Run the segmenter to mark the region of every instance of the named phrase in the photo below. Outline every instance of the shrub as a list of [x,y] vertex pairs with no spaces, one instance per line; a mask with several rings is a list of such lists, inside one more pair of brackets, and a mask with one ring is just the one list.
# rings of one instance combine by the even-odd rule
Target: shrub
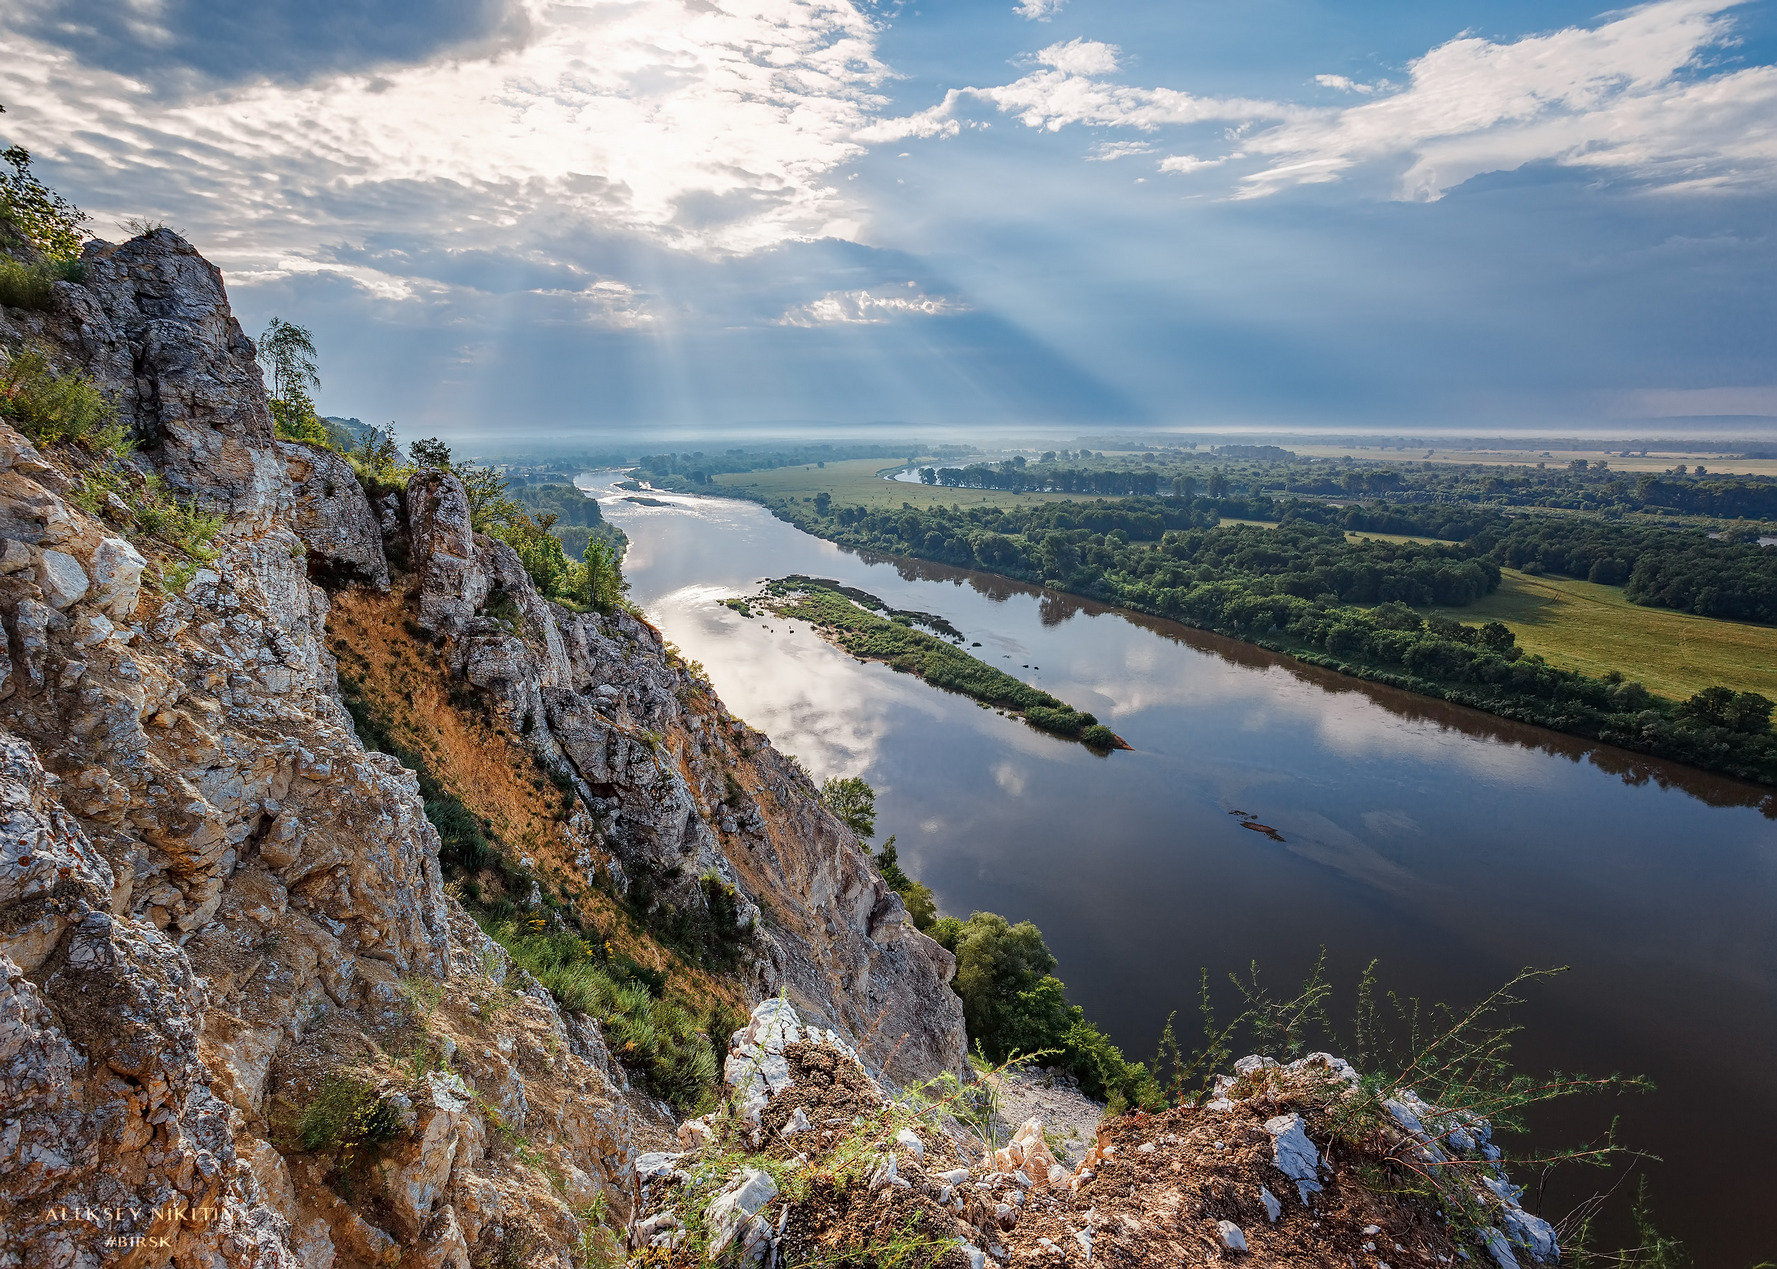
[[1117,746],[1117,737],[1109,728],[1101,724],[1092,724],[1080,733],[1080,740],[1091,748],[1098,750],[1109,750]]
[[902,897],[911,921],[918,930],[928,933],[938,918],[935,896],[929,888],[907,875],[899,865],[895,836],[891,836],[876,859],[881,875],[891,889]]
[[37,310],[46,310],[52,307],[55,298],[54,285],[55,279],[47,269],[0,256],[0,306]]
[[867,839],[875,833],[875,790],[861,777],[830,777],[821,786],[820,795],[822,802],[861,839]]
[[309,398],[299,390],[291,389],[289,397],[268,399],[268,405],[274,421],[274,433],[280,439],[301,442],[329,449],[334,448],[332,434],[327,424],[317,416]]
[[0,414],[13,422],[34,443],[78,443],[95,452],[109,452],[120,455],[127,450],[127,430],[116,420],[115,411],[87,376],[76,370],[58,374],[47,356],[39,349],[29,348],[8,355],[0,351]]
[[377,1145],[392,1138],[400,1129],[400,1114],[396,1108],[377,1094],[373,1085],[352,1076],[333,1074],[326,1077],[314,1099],[305,1108],[297,1130],[297,1139],[303,1151],[344,1150],[348,1155],[362,1145]]
[[1089,1096],[1105,1098],[1120,1095],[1128,1104],[1150,1106],[1159,1103],[1160,1091],[1144,1064],[1130,1063],[1104,1033],[1085,1018],[1081,1007],[1067,1003],[1064,985],[1049,972],[1057,964],[1037,928],[1028,921],[1013,925],[997,914],[976,911],[966,923],[955,918],[938,919],[929,934],[958,959],[953,987],[962,1001],[968,1035],[990,1060],[1002,1061],[1018,1054],[1045,1054],[1078,1078]]
[[567,933],[523,933],[514,921],[487,924],[487,933],[503,946],[517,963],[539,981],[567,1011],[589,1014],[599,1020],[614,1056],[644,1075],[653,1091],[683,1111],[694,1114],[713,1101],[718,1065],[715,1043],[726,1043],[727,1030],[719,1027],[713,1034],[686,1001],[658,998],[649,984],[626,975],[620,965],[600,964],[592,944]]

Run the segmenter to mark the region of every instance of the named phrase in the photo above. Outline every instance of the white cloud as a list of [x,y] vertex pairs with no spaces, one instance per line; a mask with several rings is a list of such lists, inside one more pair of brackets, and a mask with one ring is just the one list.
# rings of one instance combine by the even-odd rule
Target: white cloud
[[883,289],[829,292],[818,299],[787,311],[779,321],[780,325],[812,327],[826,325],[861,324],[880,324],[901,316],[928,316],[968,311],[968,306],[947,298],[928,296],[909,283],[906,293]]
[[1078,38],[1051,45],[1034,54],[1034,61],[1070,75],[1085,75],[1108,74],[1118,69],[1118,56],[1121,50],[1115,45]]
[[1043,67],[1002,86],[952,89],[941,103],[912,116],[871,124],[858,138],[957,136],[965,103],[980,101],[1032,128],[1056,132],[1074,125],[1142,131],[1225,121],[1235,148],[1217,158],[1177,155],[1162,161],[1162,171],[1186,172],[1243,159],[1234,196],[1255,198],[1292,186],[1346,180],[1365,164],[1386,172],[1390,197],[1432,200],[1474,176],[1544,162],[1597,169],[1670,190],[1777,184],[1777,66],[1718,71],[1709,55],[1733,40],[1729,11],[1749,0],[1660,0],[1618,13],[1592,27],[1572,27],[1503,43],[1464,34],[1412,61],[1406,85],[1363,84],[1338,75],[1317,75],[1317,84],[1370,98],[1348,107],[1311,107],[1285,102],[1199,96],[1166,87],[1133,87],[1106,81],[1119,65],[1117,47],[1080,39],[1046,47],[1032,59]]
[[138,80],[77,64],[67,53],[0,25],[7,60],[9,130],[116,191],[115,216],[144,210],[123,200],[157,198],[232,269],[263,270],[321,240],[360,237],[395,222],[412,231],[474,232],[483,245],[512,237],[533,216],[639,234],[666,245],[705,252],[747,251],[790,240],[856,235],[859,213],[825,178],[835,166],[863,152],[854,135],[868,120],[887,70],[875,54],[876,23],[849,0],[731,0],[723,6],[652,0],[613,5],[516,0],[528,38],[520,45],[362,74],[330,74],[299,84],[261,82],[166,97]]
[[1377,86],[1361,83],[1344,76],[1332,74],[1315,75],[1315,82],[1321,86],[1341,91],[1371,94],[1377,90]]
[[993,767],[994,779],[999,788],[1015,798],[1023,795],[1028,779],[1026,771],[1009,761],[1001,761]]
[[1201,170],[1220,166],[1228,161],[1228,156],[1214,159],[1203,159],[1189,154],[1169,156],[1162,159],[1158,166],[1158,170],[1165,173],[1188,174]]
[[1154,148],[1146,142],[1098,142],[1086,156],[1089,161],[1113,161],[1121,158],[1152,153]]
[[1166,88],[1135,88],[1103,82],[1099,77],[1117,71],[1120,49],[1112,44],[1077,39],[1045,47],[1030,58],[1044,68],[1003,86],[950,89],[940,103],[909,116],[878,121],[856,134],[861,141],[878,141],[958,135],[965,123],[956,117],[968,99],[983,101],[1032,128],[1058,131],[1070,125],[1132,128],[1149,132],[1163,126],[1206,122],[1307,117],[1314,112],[1290,105],[1251,99],[1208,98]]
[[1014,12],[1027,20],[1048,22],[1063,6],[1066,0],[1021,0],[1014,8]]
[[1398,198],[1431,199],[1482,172],[1514,169],[1536,161],[1605,168],[1661,184],[1731,184],[1777,177],[1777,68],[1759,67],[1709,77],[1703,55],[1730,36],[1725,11],[1742,0],[1665,0],[1628,11],[1594,28],[1573,27],[1504,44],[1468,35],[1439,46],[1411,64],[1409,83],[1400,91],[1357,106],[1287,123],[1246,139],[1248,153],[1270,156],[1270,166],[1245,178],[1245,194],[1258,195],[1292,184],[1334,180],[1363,161],[1394,160],[1406,165],[1393,192]]

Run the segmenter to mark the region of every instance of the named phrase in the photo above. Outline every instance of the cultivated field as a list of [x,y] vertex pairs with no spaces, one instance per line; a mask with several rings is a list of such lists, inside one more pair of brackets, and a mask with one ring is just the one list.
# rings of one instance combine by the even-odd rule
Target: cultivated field
[[1538,577],[1506,568],[1499,591],[1468,607],[1434,610],[1469,624],[1499,619],[1516,633],[1519,645],[1555,664],[1598,676],[1613,668],[1658,694],[1679,700],[1705,687],[1720,684],[1777,698],[1777,627],[1718,620],[1630,604],[1621,588],[1573,580]]
[[1097,495],[1027,494],[946,488],[882,479],[878,472],[898,470],[900,464],[888,464],[879,459],[832,461],[823,468],[811,465],[715,476],[710,483],[732,488],[747,489],[767,498],[810,498],[825,490],[837,504],[897,508],[904,502],[920,508],[933,505],[969,507],[987,505],[1010,507],[1037,501],[1049,501]]

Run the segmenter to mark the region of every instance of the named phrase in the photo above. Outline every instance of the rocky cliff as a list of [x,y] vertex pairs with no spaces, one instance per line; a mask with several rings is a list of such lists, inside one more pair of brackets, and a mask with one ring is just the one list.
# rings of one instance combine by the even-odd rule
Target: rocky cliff
[[[0,316],[0,346],[91,377],[135,442],[120,468],[74,444],[41,446],[0,425],[0,805],[0,1266],[575,1264],[600,1258],[605,1229],[630,1217],[636,1152],[666,1138],[675,1117],[590,1014],[565,1007],[488,937],[459,899],[504,914],[522,929],[584,936],[687,994],[748,1003],[782,993],[891,1083],[963,1068],[964,1040],[948,954],[914,930],[853,836],[823,806],[804,772],[736,718],[642,618],[572,613],[541,598],[510,547],[473,531],[463,487],[446,472],[424,473],[372,500],[337,455],[275,440],[252,345],[231,315],[219,272],[169,230],[88,247],[84,284],[60,283],[52,310]],[[168,498],[218,518],[210,544],[179,554],[149,528]],[[466,814],[493,855],[456,860],[448,887],[435,818]],[[719,940],[726,957],[704,964],[687,929]],[[366,750],[362,729],[401,741]]]

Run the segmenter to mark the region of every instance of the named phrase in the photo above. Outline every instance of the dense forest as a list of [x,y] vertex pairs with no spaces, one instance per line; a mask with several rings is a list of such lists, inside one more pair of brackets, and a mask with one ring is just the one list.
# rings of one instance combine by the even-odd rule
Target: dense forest
[[[1577,547],[1559,562],[1589,573],[1600,557],[1618,561],[1665,592],[1642,591],[1640,603],[1682,599],[1677,578],[1717,577],[1721,585],[1690,595],[1689,609],[1727,602],[1753,604],[1771,580],[1777,550],[1594,520],[1490,518],[1461,544],[1348,540],[1346,519],[1374,514],[1364,509],[1266,501],[1285,515],[1276,528],[1216,524],[1221,504],[1181,499],[1038,503],[1025,506],[880,510],[832,504],[824,497],[777,503],[775,513],[813,534],[854,546],[985,569],[1247,639],[1332,668],[1533,723],[1754,780],[1777,785],[1777,738],[1769,728],[1771,701],[1715,687],[1680,704],[1662,700],[1620,675],[1592,678],[1522,654],[1511,631],[1495,621],[1478,626],[1416,614],[1412,606],[1465,606],[1498,587],[1501,560],[1535,564],[1577,528],[1598,533],[1610,556]],[[1419,521],[1401,509],[1386,509],[1410,533]],[[1449,509],[1425,508],[1429,520]]]
[[628,543],[627,536],[616,526],[604,520],[598,502],[569,482],[531,482],[511,480],[507,491],[534,517],[560,542],[567,557],[575,560],[584,556],[589,540],[596,539],[605,542],[621,556]]
[[1308,498],[1457,503],[1473,506],[1701,517],[1725,520],[1777,520],[1777,477],[1715,475],[1680,464],[1664,474],[1612,472],[1606,460],[1576,460],[1550,467],[1436,463],[1360,463],[1345,459],[1304,459],[1276,446],[1229,446],[1199,453],[1159,451],[1110,459],[1084,451],[1085,460],[1047,453],[1034,461],[1018,456],[1000,461],[920,468],[921,482],[942,487],[1105,496],[1238,497],[1293,495]]
[[[860,459],[896,460],[923,450],[916,442],[892,441],[882,443],[849,445],[813,444],[798,446],[752,446],[729,448],[718,454],[699,451],[642,455],[635,470],[636,478],[669,487],[680,480],[692,486],[704,486],[713,475],[765,470],[802,465],[821,467],[827,462]],[[934,453],[968,453],[965,447],[942,447]]]

